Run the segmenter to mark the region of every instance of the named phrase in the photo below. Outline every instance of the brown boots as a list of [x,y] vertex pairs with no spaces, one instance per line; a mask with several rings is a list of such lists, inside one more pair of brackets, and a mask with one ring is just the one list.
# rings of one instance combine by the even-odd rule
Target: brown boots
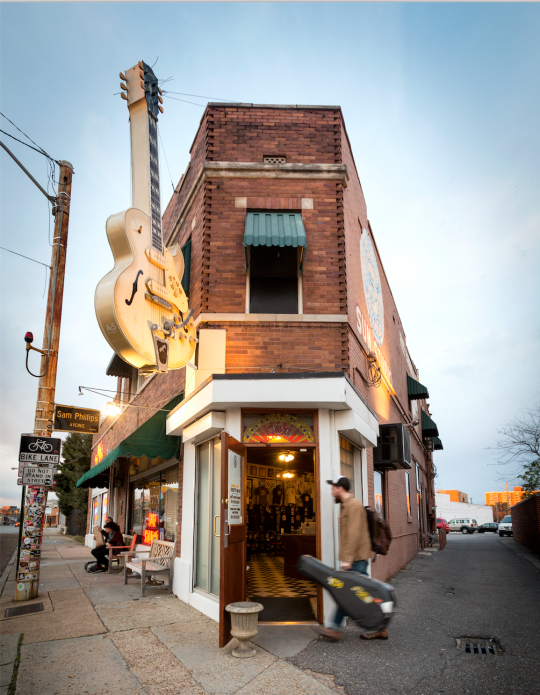
[[361,639],[368,640],[375,639],[388,640],[388,629],[384,629],[378,632],[364,633],[363,632],[360,636]]

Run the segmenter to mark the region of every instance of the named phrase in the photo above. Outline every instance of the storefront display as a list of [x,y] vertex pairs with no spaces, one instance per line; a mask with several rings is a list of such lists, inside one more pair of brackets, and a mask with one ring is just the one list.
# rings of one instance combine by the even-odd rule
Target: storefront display
[[177,530],[178,486],[178,465],[158,473],[131,484],[131,530],[141,538],[143,544],[150,545],[154,539],[172,541],[176,540]]

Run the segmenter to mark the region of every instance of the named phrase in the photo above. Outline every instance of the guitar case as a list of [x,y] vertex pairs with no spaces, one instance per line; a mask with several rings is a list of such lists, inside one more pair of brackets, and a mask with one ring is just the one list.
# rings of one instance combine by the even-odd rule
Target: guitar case
[[328,590],[342,611],[364,629],[371,631],[379,631],[388,627],[396,606],[396,595],[395,590],[390,584],[350,571],[337,571],[325,565],[314,557],[307,555],[303,555],[298,560],[296,568],[308,578]]

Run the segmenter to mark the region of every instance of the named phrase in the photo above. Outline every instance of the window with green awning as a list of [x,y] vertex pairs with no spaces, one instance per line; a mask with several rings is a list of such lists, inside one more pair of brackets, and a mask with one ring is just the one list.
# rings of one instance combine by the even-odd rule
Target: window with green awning
[[161,410],[156,413],[120,444],[107,454],[102,461],[87,471],[77,482],[77,487],[88,488],[103,486],[103,475],[114,463],[119,457],[126,456],[134,457],[147,456],[150,460],[160,457],[165,461],[179,456],[181,437],[166,435],[166,415],[183,400],[185,394],[181,393],[173,399]]
[[436,424],[422,408],[421,413],[421,420],[422,434],[423,438],[431,438],[439,436],[439,432]]
[[429,398],[429,393],[427,388],[418,381],[411,377],[407,373],[407,384],[408,396],[410,400],[426,399]]

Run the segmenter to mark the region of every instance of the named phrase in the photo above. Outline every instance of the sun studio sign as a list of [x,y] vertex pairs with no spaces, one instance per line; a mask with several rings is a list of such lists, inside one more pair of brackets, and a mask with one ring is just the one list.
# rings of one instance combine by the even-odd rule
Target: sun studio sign
[[356,306],[357,326],[358,332],[363,339],[369,351],[374,352],[384,381],[391,391],[395,392],[392,385],[392,372],[380,348],[384,339],[384,307],[382,290],[375,251],[369,233],[366,229],[362,229],[360,240],[360,255],[363,283],[368,313],[369,325],[364,317],[358,305]]

